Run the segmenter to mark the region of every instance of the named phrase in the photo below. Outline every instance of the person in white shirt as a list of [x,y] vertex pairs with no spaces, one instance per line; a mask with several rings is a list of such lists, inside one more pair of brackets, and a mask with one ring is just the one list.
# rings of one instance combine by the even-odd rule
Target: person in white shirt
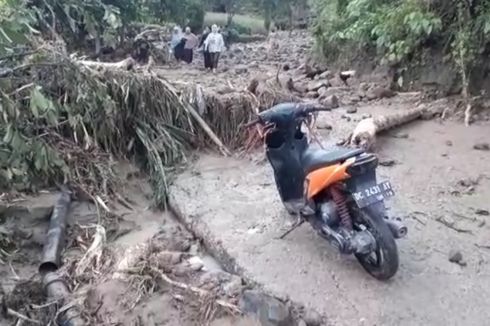
[[223,36],[219,33],[217,25],[213,25],[211,33],[209,34],[204,43],[204,50],[209,52],[210,58],[210,63],[214,74],[217,68],[220,55],[223,50],[225,46]]

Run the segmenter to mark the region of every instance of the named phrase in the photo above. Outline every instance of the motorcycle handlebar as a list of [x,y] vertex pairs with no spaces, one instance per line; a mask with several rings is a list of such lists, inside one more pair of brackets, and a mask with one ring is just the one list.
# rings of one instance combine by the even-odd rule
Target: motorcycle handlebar
[[[302,108],[301,108],[298,113],[297,118],[305,118],[310,114],[316,112],[327,111],[331,111],[331,109],[323,106],[306,106]],[[248,128],[253,126],[259,123],[263,124],[265,121],[261,120],[260,115],[258,117],[247,123],[243,125],[244,128]]]

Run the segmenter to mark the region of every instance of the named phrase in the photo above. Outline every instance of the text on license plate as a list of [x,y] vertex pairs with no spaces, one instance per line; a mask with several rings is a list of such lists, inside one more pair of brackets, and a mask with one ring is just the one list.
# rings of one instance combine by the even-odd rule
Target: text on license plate
[[390,197],[394,196],[394,192],[391,185],[389,181],[385,181],[374,186],[367,187],[358,192],[354,192],[352,195],[355,201],[360,208],[362,208],[383,200]]

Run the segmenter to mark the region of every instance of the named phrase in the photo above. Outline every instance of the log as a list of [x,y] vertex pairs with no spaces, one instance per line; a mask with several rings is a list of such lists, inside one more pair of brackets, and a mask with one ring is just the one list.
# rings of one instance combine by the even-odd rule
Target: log
[[127,70],[131,70],[134,68],[136,61],[132,58],[130,57],[118,62],[102,62],[86,60],[77,60],[76,63],[87,67],[97,69],[97,70],[102,69],[116,70],[120,69]]
[[375,117],[376,118],[367,118],[360,121],[350,136],[342,144],[352,147],[361,148],[367,151],[374,151],[376,140],[376,135],[381,132],[397,127],[401,126],[418,119],[422,117],[427,110],[424,106],[407,111],[391,115]]

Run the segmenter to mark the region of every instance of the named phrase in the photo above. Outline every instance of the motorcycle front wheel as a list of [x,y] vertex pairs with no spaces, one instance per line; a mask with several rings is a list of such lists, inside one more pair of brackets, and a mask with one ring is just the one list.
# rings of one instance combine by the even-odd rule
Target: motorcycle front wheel
[[381,217],[363,210],[358,210],[355,214],[359,214],[358,219],[359,221],[363,221],[363,223],[374,237],[376,241],[376,249],[369,254],[357,254],[355,255],[359,262],[368,273],[379,280],[387,280],[394,276],[398,270],[399,264],[398,249],[394,238],[388,226]]

